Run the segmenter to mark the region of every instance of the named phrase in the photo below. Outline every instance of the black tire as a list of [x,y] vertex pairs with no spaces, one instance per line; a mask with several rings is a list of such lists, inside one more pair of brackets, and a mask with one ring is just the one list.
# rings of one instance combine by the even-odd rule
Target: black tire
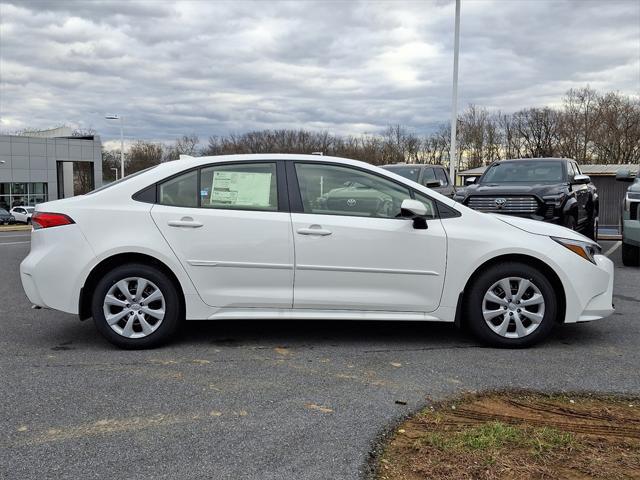
[[577,225],[577,221],[575,217],[573,215],[569,214],[567,215],[566,215],[563,221],[563,226],[572,230],[576,230]]
[[627,243],[622,243],[622,259],[623,265],[628,266],[640,266],[640,247],[632,245]]
[[[141,264],[127,264],[115,268],[102,277],[96,286],[93,294],[91,306],[92,315],[97,329],[108,341],[121,348],[128,349],[144,349],[157,347],[169,341],[174,335],[182,323],[184,316],[182,305],[176,286],[162,271],[152,266]],[[103,307],[105,297],[110,288],[120,281],[132,277],[140,277],[155,284],[164,297],[164,318],[155,331],[141,338],[128,338],[114,331],[107,322]]]
[[[518,262],[506,262],[488,268],[475,278],[465,297],[465,316],[467,325],[472,333],[482,342],[491,346],[505,348],[522,348],[531,346],[541,341],[547,337],[555,326],[558,312],[558,299],[551,283],[544,274],[534,267]],[[482,312],[485,293],[497,282],[508,277],[518,277],[529,280],[535,285],[542,295],[544,300],[544,312],[542,320],[537,327],[528,335],[518,338],[508,338],[495,332],[487,325]],[[510,329],[516,325],[510,324]]]
[[32,219],[30,218],[28,218],[26,222],[27,225],[30,225],[32,223]]

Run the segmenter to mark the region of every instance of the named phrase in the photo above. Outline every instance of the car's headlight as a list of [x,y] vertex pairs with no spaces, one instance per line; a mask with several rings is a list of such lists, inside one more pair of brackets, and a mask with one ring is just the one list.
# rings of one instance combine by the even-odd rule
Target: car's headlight
[[640,200],[640,192],[627,192],[624,203],[624,210],[629,212],[630,208],[631,201],[636,201]]
[[563,238],[555,237],[550,237],[555,241],[569,250],[594,264],[596,264],[594,257],[597,254],[601,253],[601,247],[597,243]]
[[565,198],[565,195],[566,194],[562,193],[557,195],[553,195],[543,196],[543,200],[548,204],[552,204],[556,207],[557,207],[561,206]]

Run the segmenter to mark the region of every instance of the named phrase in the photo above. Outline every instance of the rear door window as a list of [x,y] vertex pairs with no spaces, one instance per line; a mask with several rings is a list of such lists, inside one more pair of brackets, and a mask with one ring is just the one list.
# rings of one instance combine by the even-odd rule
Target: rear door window
[[276,168],[276,163],[259,162],[259,163],[220,165],[203,168],[201,173],[200,192],[201,206],[205,208],[226,209],[276,211],[278,207],[278,198]]
[[198,170],[193,170],[165,181],[159,185],[159,203],[163,205],[185,207],[198,207]]
[[440,181],[442,186],[447,186],[449,182],[446,173],[444,169],[440,168],[435,168],[434,171],[435,169],[436,178]]

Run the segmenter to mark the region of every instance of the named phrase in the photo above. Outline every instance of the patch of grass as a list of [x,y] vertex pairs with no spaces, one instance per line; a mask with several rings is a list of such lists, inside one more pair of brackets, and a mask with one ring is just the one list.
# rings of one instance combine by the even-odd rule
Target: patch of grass
[[527,440],[534,455],[542,455],[550,451],[561,448],[566,449],[571,449],[576,447],[576,441],[574,435],[567,432],[563,432],[551,427],[543,427],[533,429],[531,437]]
[[571,447],[574,442],[573,435],[550,427],[541,427],[537,428],[506,424],[498,421],[489,422],[457,432],[426,432],[418,441],[420,445],[433,447],[443,451],[494,451],[505,447],[529,450],[533,455],[541,455],[553,449]]

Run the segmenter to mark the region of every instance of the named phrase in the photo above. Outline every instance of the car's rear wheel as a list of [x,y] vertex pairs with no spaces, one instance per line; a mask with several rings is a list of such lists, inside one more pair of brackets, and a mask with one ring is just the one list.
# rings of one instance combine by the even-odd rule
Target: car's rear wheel
[[623,265],[628,266],[640,266],[640,247],[632,245],[627,243],[622,243],[622,259]]
[[492,346],[517,348],[531,346],[548,336],[555,324],[558,303],[556,294],[550,281],[537,269],[521,262],[511,262],[489,267],[475,279],[466,298],[466,313],[469,328],[481,341]]
[[161,271],[151,266],[142,264],[131,264],[118,267],[107,273],[98,283],[94,291],[92,302],[92,314],[98,331],[112,343],[122,348],[133,349],[153,348],[170,340],[177,330],[181,322],[182,312],[177,290],[171,280]]

